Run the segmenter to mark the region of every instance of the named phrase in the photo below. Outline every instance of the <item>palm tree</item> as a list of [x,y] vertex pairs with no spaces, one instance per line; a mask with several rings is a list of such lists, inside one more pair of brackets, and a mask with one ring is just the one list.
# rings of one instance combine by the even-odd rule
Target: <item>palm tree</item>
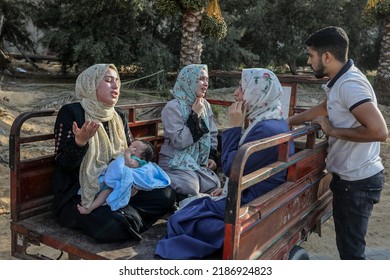
[[166,15],[174,15],[179,12],[182,14],[183,26],[181,42],[180,61],[180,68],[186,65],[194,63],[201,63],[201,57],[203,46],[204,36],[208,35],[217,39],[222,39],[226,34],[227,29],[219,8],[218,0],[155,0],[156,9]]
[[202,14],[204,11],[204,7],[200,10],[187,9],[183,11],[183,26],[181,42],[180,61],[180,68],[186,65],[195,63],[196,64],[201,63],[201,56],[203,48],[203,36],[200,29],[200,26],[202,18]]
[[390,90],[390,0],[368,0],[366,11],[366,15],[382,21],[384,25],[383,36],[381,40],[380,53],[379,63],[378,67],[377,74],[375,81],[374,86],[379,103],[385,105],[390,105],[390,98],[389,94]]

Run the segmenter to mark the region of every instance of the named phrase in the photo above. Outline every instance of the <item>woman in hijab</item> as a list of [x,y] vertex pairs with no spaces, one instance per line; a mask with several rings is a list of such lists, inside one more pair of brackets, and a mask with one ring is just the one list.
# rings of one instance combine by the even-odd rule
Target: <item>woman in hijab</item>
[[117,69],[113,64],[96,64],[83,71],[76,80],[76,97],[81,101],[65,105],[58,112],[54,130],[56,142],[55,148],[54,203],[53,208],[60,225],[69,228],[80,229],[87,235],[101,242],[109,242],[133,239],[140,240],[141,238],[139,234],[146,230],[159,218],[172,209],[175,199],[174,193],[171,188],[157,189],[150,191],[133,190],[130,204],[117,211],[112,211],[108,205],[98,207],[88,215],[80,215],[76,205],[80,205],[88,209],[100,189],[98,179],[99,175],[106,169],[110,161],[120,156],[133,141],[125,115],[114,107],[118,100],[120,93],[120,81]]
[[[280,97],[283,91],[280,82],[274,73],[269,70],[260,68],[243,69],[240,83],[234,94],[236,101],[229,108],[228,114],[231,127],[222,133],[222,168],[225,175],[229,176],[234,158],[240,146],[246,143],[282,133],[288,132],[289,128],[282,116]],[[191,202],[171,216],[168,221],[168,232],[166,237],[159,242],[155,251],[158,256],[169,259],[190,259],[205,258],[215,253],[219,253],[223,245],[225,225],[224,221],[226,202],[226,198],[222,196],[219,200],[211,197],[202,197]],[[273,189],[286,181],[286,171],[282,171],[270,177],[243,191],[241,198],[241,204],[245,204]],[[278,160],[278,147],[272,147],[253,154],[248,160],[243,173],[247,174]],[[290,145],[290,154],[294,153],[293,141]],[[248,119],[249,126],[244,130],[245,119]]]
[[214,171],[217,167],[216,163],[217,149],[218,142],[217,137],[218,132],[213,117],[211,106],[205,99],[205,95],[208,88],[208,70],[206,65],[197,64],[193,64],[184,67],[179,74],[172,92],[174,99],[168,102],[162,111],[162,122],[164,129],[164,135],[165,139],[160,151],[159,158],[159,165],[169,176],[171,180],[171,185],[177,194],[178,200],[191,196],[195,196],[201,193],[212,194],[213,191],[220,187],[220,183],[219,178]]

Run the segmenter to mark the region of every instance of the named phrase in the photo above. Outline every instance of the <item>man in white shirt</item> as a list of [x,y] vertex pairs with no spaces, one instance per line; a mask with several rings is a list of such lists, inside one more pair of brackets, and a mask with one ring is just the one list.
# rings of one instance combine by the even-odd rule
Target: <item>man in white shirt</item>
[[310,121],[315,124],[319,124],[329,140],[329,150],[326,163],[328,171],[332,172],[333,176],[330,186],[333,193],[333,215],[335,226],[337,247],[341,259],[365,259],[365,238],[367,231],[369,218],[375,203],[379,202],[381,190],[383,189],[384,180],[383,167],[380,156],[380,141],[386,141],[388,134],[387,126],[383,117],[377,106],[377,101],[374,90],[364,74],[354,66],[353,60],[348,60],[349,39],[343,28],[330,26],[322,29],[311,35],[305,42],[309,58],[308,63],[314,71],[316,78],[328,77],[329,81],[324,86],[327,97],[323,102],[302,113],[289,117],[287,121],[289,125],[295,125]]

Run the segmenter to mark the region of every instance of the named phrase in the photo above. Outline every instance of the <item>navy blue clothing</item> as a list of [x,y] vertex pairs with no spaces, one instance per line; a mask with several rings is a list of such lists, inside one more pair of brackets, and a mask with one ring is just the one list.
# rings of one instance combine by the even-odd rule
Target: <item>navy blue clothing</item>
[[[224,219],[226,204],[226,198],[216,201],[209,197],[203,197],[193,201],[171,216],[168,221],[168,232],[166,237],[159,241],[156,250],[156,254],[162,258],[171,259],[195,259],[206,258],[217,252],[222,248],[224,240],[224,232],[225,228]],[[235,127],[224,131],[222,135],[222,165],[223,171],[228,177],[235,156],[239,147],[238,146],[241,135],[241,127]],[[251,130],[246,137],[244,143],[250,142],[290,131],[286,121],[282,119],[280,120],[267,120],[257,123]],[[247,203],[278,186],[286,181],[286,171],[282,171],[242,192],[241,204]],[[278,147],[272,147],[256,153],[249,158],[244,170],[244,175],[278,160]],[[290,144],[290,154],[295,153],[293,141]]]
[[[223,132],[222,137],[222,155],[221,157],[223,173],[228,177],[229,177],[234,158],[237,152],[242,130],[240,127],[234,127]],[[262,121],[256,124],[247,135],[242,144],[244,144],[276,135],[282,133],[290,131],[288,126],[284,119],[278,120],[271,119]],[[244,191],[242,195],[241,203],[245,204],[260,196],[286,181],[286,170],[285,170],[259,183]],[[278,147],[276,146],[257,152],[248,158],[244,171],[244,175],[259,169],[278,160]],[[293,141],[290,144],[290,154],[295,153]]]
[[337,174],[333,174],[333,178],[330,184],[330,188],[333,193],[333,216],[335,227],[337,233],[336,238],[336,242],[339,253],[340,259],[345,260],[365,260],[365,238],[367,231],[369,220],[374,204],[379,202],[384,182],[384,172],[382,171],[375,175],[365,179],[354,181],[349,181],[341,179]]

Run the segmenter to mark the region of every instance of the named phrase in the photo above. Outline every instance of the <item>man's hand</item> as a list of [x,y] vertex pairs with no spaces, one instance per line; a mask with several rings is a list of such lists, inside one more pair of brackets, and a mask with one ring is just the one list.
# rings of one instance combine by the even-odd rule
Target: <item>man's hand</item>
[[81,147],[85,145],[88,141],[90,139],[93,137],[100,126],[98,122],[92,121],[86,121],[82,126],[81,128],[78,128],[77,123],[73,122],[72,130],[74,135],[75,135],[75,141],[77,145]]
[[314,124],[318,124],[320,125],[323,132],[328,136],[332,136],[331,134],[333,127],[330,122],[328,118],[324,116],[319,116],[315,118],[314,118],[312,122]]

